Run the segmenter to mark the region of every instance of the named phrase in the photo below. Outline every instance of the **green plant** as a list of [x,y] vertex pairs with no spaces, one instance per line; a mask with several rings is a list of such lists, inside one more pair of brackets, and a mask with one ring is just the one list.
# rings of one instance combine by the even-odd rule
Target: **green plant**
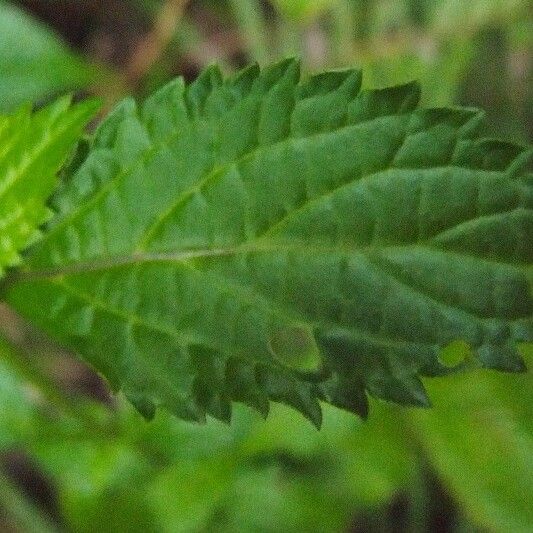
[[0,188],[1,266],[15,266],[20,251],[32,243],[21,264],[3,279],[3,300],[96,368],[148,418],[161,405],[183,419],[204,420],[206,414],[229,421],[233,402],[244,402],[267,415],[270,399],[291,405],[320,426],[322,401],[367,416],[368,394],[407,405],[430,405],[419,376],[439,376],[479,367],[515,372],[525,370],[518,343],[533,342],[531,270],[533,228],[531,151],[513,144],[479,137],[476,132],[481,116],[477,110],[461,108],[417,109],[420,88],[415,84],[360,92],[361,74],[352,70],[326,72],[300,81],[299,64],[291,59],[260,71],[255,65],[225,80],[216,67],[209,68],[189,87],[179,79],[160,90],[140,108],[127,99],[111,113],[64,171],[64,180],[50,204],[55,214],[36,244],[34,230],[46,220],[44,204],[55,183],[55,176],[95,107],[91,102],[68,109],[65,99],[35,114],[1,118],[3,142]]
[[2,65],[2,75],[0,79],[0,112],[4,112],[29,101],[37,101],[48,98],[52,95],[75,89],[80,89],[102,79],[103,73],[98,68],[72,53],[68,49],[53,33],[50,29],[39,23],[11,4],[0,0],[0,57]]

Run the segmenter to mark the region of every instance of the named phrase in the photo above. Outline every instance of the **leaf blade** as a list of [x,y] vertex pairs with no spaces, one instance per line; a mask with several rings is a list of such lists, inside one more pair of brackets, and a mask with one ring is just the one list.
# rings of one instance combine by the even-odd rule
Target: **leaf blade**
[[[523,367],[515,342],[532,340],[531,263],[532,208],[531,180],[527,168],[532,154],[507,144],[476,139],[475,130],[480,114],[470,108],[415,110],[420,92],[417,84],[362,93],[360,72],[327,73],[301,82],[298,63],[289,60],[259,72],[255,66],[226,81],[215,67],[208,69],[188,88],[179,80],[162,89],[139,110],[131,100],[122,104],[98,130],[89,157],[57,200],[58,217],[29,260],[27,274],[12,284],[7,300],[96,366],[148,416],[161,404],[184,418],[202,420],[207,413],[227,420],[232,400],[248,402],[265,414],[269,399],[289,403],[320,426],[320,400],[367,415],[366,393],[418,407],[430,403],[417,376],[445,374],[478,365],[519,372]],[[453,370],[440,363],[440,349],[459,338],[471,344],[473,353]],[[53,305],[52,312],[27,309],[28,295]]]

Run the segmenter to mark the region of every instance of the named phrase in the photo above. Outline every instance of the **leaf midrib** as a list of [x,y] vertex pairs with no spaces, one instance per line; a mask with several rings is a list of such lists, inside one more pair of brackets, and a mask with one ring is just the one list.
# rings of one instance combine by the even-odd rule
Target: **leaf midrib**
[[[112,269],[135,264],[155,262],[170,262],[181,263],[193,260],[236,255],[240,253],[265,253],[294,251],[332,254],[339,253],[355,254],[394,249],[417,248],[432,248],[436,251],[459,255],[475,259],[480,262],[520,270],[527,269],[527,265],[506,262],[480,257],[476,255],[450,251],[438,246],[441,241],[458,232],[465,227],[469,228],[481,222],[507,215],[529,212],[525,207],[517,206],[512,209],[468,218],[441,230],[423,240],[419,239],[413,242],[403,243],[381,243],[372,241],[369,245],[349,247],[340,245],[330,246],[319,246],[315,244],[279,242],[272,243],[268,238],[272,236],[273,231],[283,227],[288,218],[292,219],[294,215],[292,211],[254,239],[235,246],[219,248],[207,248],[172,251],[149,252],[137,249],[130,253],[101,258],[97,257],[90,260],[36,270],[32,270],[29,264],[17,274],[18,279],[52,278],[57,276],[78,274]],[[336,193],[341,189],[365,182],[392,169],[386,168],[341,185],[314,199],[313,203],[322,201]],[[310,206],[308,202],[294,211],[298,212]],[[431,168],[432,171],[450,168],[450,166]],[[405,172],[410,169],[400,169]]]
[[170,263],[181,264],[200,259],[206,259],[252,253],[284,253],[295,252],[309,254],[332,254],[347,255],[379,253],[410,248],[466,258],[482,263],[518,271],[528,270],[528,266],[514,264],[433,246],[428,240],[415,242],[399,244],[375,244],[359,247],[335,246],[319,246],[315,244],[287,243],[274,243],[267,246],[257,246],[255,242],[227,248],[207,248],[186,250],[177,252],[173,251],[148,252],[120,255],[79,262],[36,270],[32,270],[27,266],[14,273],[10,279],[12,283],[42,279],[51,279],[59,277],[112,270],[125,267],[151,263]]

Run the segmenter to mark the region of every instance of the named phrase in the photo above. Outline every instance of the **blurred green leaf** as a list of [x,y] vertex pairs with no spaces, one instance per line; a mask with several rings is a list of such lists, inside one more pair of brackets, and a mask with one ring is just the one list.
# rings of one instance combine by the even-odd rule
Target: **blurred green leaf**
[[32,446],[41,465],[58,484],[65,514],[76,531],[88,531],[91,525],[102,532],[121,531],[144,531],[146,520],[140,520],[134,530],[130,516],[133,501],[152,522],[147,531],[175,532],[204,531],[280,531],[295,532],[312,530],[332,533],[346,529],[355,510],[384,503],[409,483],[416,458],[410,448],[408,436],[397,422],[399,413],[382,405],[376,405],[376,416],[364,423],[333,407],[326,410],[323,430],[318,432],[287,407],[275,405],[271,416],[266,423],[255,413],[242,406],[237,407],[232,427],[211,419],[204,427],[176,420],[160,412],[153,423],[147,425],[125,404],[120,413],[122,421],[108,438],[86,435],[81,439],[64,432],[61,439]]
[[153,475],[153,469],[145,456],[128,443],[125,434],[101,436],[92,435],[88,432],[69,432],[66,425],[56,438],[50,436],[45,440],[32,443],[29,448],[45,472],[58,486],[61,506],[65,518],[74,531],[88,533],[93,531],[106,532],[157,532],[157,517],[153,514],[148,505],[145,493],[147,480]]
[[48,28],[9,2],[0,0],[0,111],[9,111],[24,102],[33,102],[48,99],[56,94],[87,87],[99,78],[100,72],[96,66],[90,64],[71,52],[65,44]]
[[50,218],[51,213],[46,204],[58,181],[57,174],[78,140],[83,130],[95,113],[98,105],[91,100],[71,106],[70,97],[65,97],[33,114],[29,107],[24,107],[14,114],[0,117],[0,278],[6,268],[20,264],[20,252],[39,238],[39,227]]
[[242,406],[236,408],[235,419],[231,427],[211,419],[204,427],[179,421],[165,413],[159,413],[153,423],[147,424],[127,403],[121,403],[116,414],[102,418],[101,430],[88,431],[74,418],[65,417],[51,411],[37,389],[30,387],[6,367],[0,365],[0,402],[10,410],[10,416],[3,410],[0,416],[0,449],[22,446],[58,489],[62,514],[72,530],[80,532],[149,531],[167,532],[210,531],[216,526],[216,531],[320,531],[333,533],[346,528],[355,510],[384,503],[412,481],[411,471],[417,459],[410,447],[408,435],[399,422],[399,411],[377,403],[373,415],[366,424],[338,409],[326,408],[323,431],[319,432],[286,406],[274,405],[272,415],[266,423],[257,414]]
[[427,383],[430,394],[436,405],[430,415],[420,412],[412,413],[411,417],[426,454],[438,473],[474,523],[493,531],[514,533],[531,531],[533,520],[533,507],[530,502],[533,491],[533,406],[531,395],[533,382],[531,373],[517,376],[484,374],[457,376],[453,388],[443,380],[437,380]]

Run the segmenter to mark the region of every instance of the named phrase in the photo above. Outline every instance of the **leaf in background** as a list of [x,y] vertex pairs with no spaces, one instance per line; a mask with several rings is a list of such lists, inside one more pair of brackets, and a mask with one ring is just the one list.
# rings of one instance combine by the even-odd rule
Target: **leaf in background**
[[89,64],[69,51],[66,45],[49,29],[29,16],[23,11],[7,2],[0,0],[0,112],[10,111],[25,102],[33,102],[48,98],[59,93],[86,87],[97,79],[99,72],[97,68]]
[[[146,425],[127,406],[122,405],[108,431],[83,432],[65,424],[32,441],[26,450],[58,488],[63,515],[71,529],[78,531],[123,531],[131,521],[132,512],[144,530],[176,532],[181,531],[303,531],[313,530],[331,532],[345,530],[359,508],[382,505],[408,486],[416,457],[410,452],[408,435],[398,420],[398,411],[376,403],[376,414],[366,423],[334,408],[327,409],[323,430],[318,432],[303,422],[295,412],[277,404],[266,423],[258,416],[238,405],[235,411],[235,419],[231,427],[211,419],[205,426],[188,424],[160,413],[151,425]],[[267,505],[269,513],[257,512]]]
[[491,531],[512,532],[529,532],[533,521],[533,510],[530,496],[533,492],[533,414],[531,400],[532,381],[531,374],[516,376],[478,374],[457,377],[453,384],[440,380],[427,384],[437,407],[428,415],[420,412],[410,414],[417,433],[431,462],[454,496],[464,508],[472,522]]
[[425,58],[420,52],[407,52],[400,54],[394,54],[389,57],[374,56],[370,55],[363,63],[365,71],[365,87],[384,87],[406,83],[414,79],[420,80],[423,95],[422,105],[429,107],[452,105],[456,101],[462,79],[468,70],[474,52],[474,44],[471,39],[466,38],[462,40],[454,40],[453,42],[441,43],[438,53]]
[[[415,83],[384,90],[360,92],[361,73],[348,70],[320,74],[301,82],[298,63],[289,60],[261,71],[254,66],[225,81],[216,67],[206,70],[192,86],[176,80],[149,99],[141,109],[128,99],[102,123],[87,159],[57,198],[58,216],[29,258],[24,270],[7,288],[7,300],[21,313],[80,354],[123,392],[148,417],[161,405],[182,417],[202,421],[207,413],[228,421],[233,401],[245,402],[266,414],[270,400],[288,403],[320,425],[320,399],[366,416],[367,394],[409,405],[429,405],[419,375],[442,375],[475,365],[516,372],[525,369],[515,343],[533,340],[531,281],[533,212],[532,207],[531,154],[514,145],[475,137],[480,112],[465,108],[416,110],[420,90]],[[439,359],[440,349],[458,338],[472,345],[472,353],[452,369]]]
[[50,218],[50,212],[46,206],[47,201],[57,184],[57,174],[80,136],[84,128],[95,112],[95,102],[89,101],[71,107],[69,98],[64,98],[51,105],[33,114],[28,107],[23,108],[13,115],[0,117],[0,277],[6,267],[13,266],[20,263],[19,253],[30,244],[34,242],[39,235],[38,227]]

